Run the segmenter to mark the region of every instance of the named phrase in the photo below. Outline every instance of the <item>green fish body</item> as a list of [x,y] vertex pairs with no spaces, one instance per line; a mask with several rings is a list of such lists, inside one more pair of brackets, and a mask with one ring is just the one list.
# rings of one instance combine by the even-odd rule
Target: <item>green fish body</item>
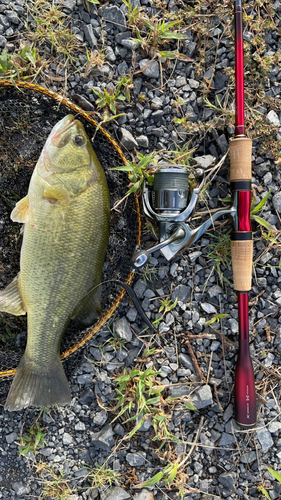
[[71,317],[75,317],[88,323],[93,321],[101,312],[99,285],[109,236],[110,205],[108,188],[103,170],[92,147],[81,122],[68,115],[55,126],[47,140],[32,176],[27,196],[17,204],[11,215],[12,220],[25,223],[20,264],[20,273],[0,295],[0,310],[18,315],[27,313],[28,323],[28,337],[26,349],[18,368],[4,408],[11,410],[18,410],[30,405],[42,407],[57,404],[70,404],[71,394],[59,355],[62,336]]

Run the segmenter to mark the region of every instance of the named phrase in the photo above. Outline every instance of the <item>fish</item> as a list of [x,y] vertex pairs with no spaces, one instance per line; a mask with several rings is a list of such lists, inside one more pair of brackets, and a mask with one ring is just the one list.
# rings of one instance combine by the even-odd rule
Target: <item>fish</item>
[[74,318],[86,325],[90,324],[101,315],[101,282],[102,270],[109,238],[110,222],[110,196],[104,171],[93,149],[82,123],[70,114],[61,119],[53,128],[46,141],[32,175],[27,195],[17,203],[11,214],[11,220],[24,224],[23,238],[20,259],[20,272],[14,279],[0,294],[0,311],[16,315],[27,315],[28,332],[26,349],[18,367],[5,404],[5,409],[12,411],[19,410],[29,406],[46,407],[58,404],[71,404],[71,391],[60,359],[60,347],[64,331],[70,319]]

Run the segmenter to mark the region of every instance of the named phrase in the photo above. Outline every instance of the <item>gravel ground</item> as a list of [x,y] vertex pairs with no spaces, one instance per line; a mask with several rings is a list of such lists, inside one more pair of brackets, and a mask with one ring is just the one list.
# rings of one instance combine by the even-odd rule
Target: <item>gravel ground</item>
[[[258,421],[256,429],[250,432],[241,432],[233,419],[233,388],[238,326],[237,298],[231,287],[221,282],[213,267],[209,244],[217,241],[208,233],[194,246],[168,263],[159,252],[154,254],[149,266],[150,272],[135,277],[134,290],[148,316],[153,320],[160,317],[161,298],[178,299],[177,305],[160,320],[157,336],[143,331],[144,325],[126,296],[109,327],[105,327],[85,348],[83,362],[70,377],[73,399],[71,407],[49,410],[40,415],[38,411],[27,410],[17,413],[5,412],[0,404],[1,433],[0,438],[0,497],[6,500],[38,498],[50,476],[40,475],[34,464],[43,462],[57,472],[62,471],[74,493],[66,497],[56,495],[50,498],[121,500],[132,497],[136,500],[175,498],[179,495],[177,487],[169,488],[162,482],[142,490],[137,486],[161,470],[168,464],[190,454],[184,471],[186,484],[184,499],[209,500],[215,498],[255,500],[261,496],[259,486],[268,487],[271,500],[281,498],[281,484],[273,480],[266,467],[281,471],[281,425],[279,401],[281,330],[280,252],[278,243],[262,239],[259,225],[254,221],[255,240],[254,249],[255,271],[250,299],[251,352],[253,356],[258,396]],[[173,119],[188,115],[195,128],[191,144],[197,146],[192,163],[203,168],[216,164],[228,150],[228,142],[234,130],[231,126],[204,134],[198,125],[214,116],[215,111],[205,107],[202,98],[203,81],[210,80],[215,65],[213,96],[227,93],[228,77],[226,69],[233,66],[233,54],[229,39],[217,40],[222,31],[219,21],[214,19],[213,41],[214,45],[200,77],[195,72],[195,62],[176,60],[160,65],[157,58],[152,61],[141,52],[126,24],[126,8],[121,0],[97,6],[90,3],[88,12],[82,0],[64,0],[63,9],[72,19],[72,29],[79,40],[85,42],[89,50],[104,47],[105,60],[102,68],[96,68],[84,79],[81,73],[68,68],[67,97],[78,94],[93,104],[97,98],[90,87],[108,89],[124,74],[131,74],[134,84],[131,103],[122,102],[118,111],[127,113],[107,128],[119,140],[129,159],[135,150],[143,154],[182,147],[186,140],[181,124],[176,125]],[[159,453],[150,419],[129,439],[124,439],[133,427],[122,417],[113,421],[115,415],[109,410],[116,398],[114,376],[134,367],[144,370],[150,367],[160,372],[155,379],[167,387],[165,393],[175,398],[187,398],[198,410],[190,410],[178,400],[170,411],[170,430],[179,442],[167,444]],[[262,214],[263,219],[280,231],[281,179],[278,164],[270,153],[261,154],[262,137],[253,142],[253,185],[258,201],[272,190]],[[0,0],[0,46],[13,52],[20,38],[24,39],[27,5],[25,0]],[[201,210],[217,208],[228,192],[228,160],[226,160],[199,204]],[[38,416],[45,433],[45,441],[36,456],[32,453],[19,457],[19,436],[27,434],[29,427]],[[118,473],[119,485],[90,488],[89,468],[104,464],[105,460],[108,468]],[[266,53],[280,53],[280,4],[275,1],[276,31],[268,31],[266,37]],[[281,72],[279,67],[273,67],[267,82],[266,94],[280,100],[281,88]],[[187,28],[187,39],[180,44],[180,52],[196,60],[199,43],[195,35]],[[260,113],[264,116],[264,122],[277,128],[276,133],[281,137],[281,114],[261,103]],[[50,79],[46,85],[52,90],[60,90],[55,64],[44,70]],[[133,5],[141,5],[150,18],[158,12],[152,0],[134,0]],[[215,314],[228,314],[221,324],[204,325]],[[222,264],[223,277],[232,283],[232,272]],[[161,2],[171,10],[177,10],[174,0]],[[87,62],[82,50],[79,56],[80,68]],[[143,241],[149,245],[154,241],[147,233]],[[145,358],[144,351],[155,347],[154,353]],[[177,50],[178,42],[172,40],[169,49]],[[231,224],[225,223],[220,230],[225,234]],[[179,97],[182,103],[180,112],[175,103]],[[111,340],[115,331],[115,345]]]

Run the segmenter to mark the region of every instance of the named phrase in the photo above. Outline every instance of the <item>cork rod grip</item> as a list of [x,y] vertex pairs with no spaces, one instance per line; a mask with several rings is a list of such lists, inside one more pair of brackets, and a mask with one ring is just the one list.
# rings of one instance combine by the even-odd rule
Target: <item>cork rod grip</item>
[[230,182],[241,181],[251,181],[252,177],[252,167],[251,163],[252,149],[252,140],[248,138],[244,137],[238,137],[230,142]]
[[243,241],[231,241],[231,250],[233,271],[234,285],[234,289],[237,291],[246,292],[251,290],[252,273],[253,253],[253,240]]

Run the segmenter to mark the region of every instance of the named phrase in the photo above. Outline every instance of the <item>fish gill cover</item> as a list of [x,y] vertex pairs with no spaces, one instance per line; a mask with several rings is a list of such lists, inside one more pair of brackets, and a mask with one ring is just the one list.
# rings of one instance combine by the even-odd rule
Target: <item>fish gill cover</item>
[[[59,103],[56,96],[48,91],[25,83],[25,89],[9,85],[0,88],[0,252],[0,289],[4,289],[19,272],[19,263],[22,238],[19,224],[11,222],[10,215],[16,203],[26,195],[32,173],[47,137],[54,125],[71,111],[75,113],[80,109],[65,100]],[[115,210],[111,211],[109,242],[103,269],[102,280],[117,279],[123,281],[130,280],[130,270],[129,261],[140,235],[139,213],[133,197],[130,197]],[[95,122],[82,111],[77,117],[83,124],[90,139],[95,135],[92,145],[104,169],[110,193],[111,207],[124,196],[127,190],[128,180],[125,173],[113,171],[111,168],[124,165],[125,159],[119,147],[107,133],[101,129],[95,134]],[[103,284],[102,293],[102,304],[103,316],[95,325],[86,329],[80,328],[74,323],[70,323],[63,337],[61,348],[61,357],[65,359],[64,366],[66,373],[70,372],[79,361],[82,346],[112,315],[119,303],[121,297],[120,286],[111,282]],[[24,352],[27,331],[26,316],[12,316],[1,312],[0,319],[0,393],[5,394],[9,385],[10,374],[13,374]]]

